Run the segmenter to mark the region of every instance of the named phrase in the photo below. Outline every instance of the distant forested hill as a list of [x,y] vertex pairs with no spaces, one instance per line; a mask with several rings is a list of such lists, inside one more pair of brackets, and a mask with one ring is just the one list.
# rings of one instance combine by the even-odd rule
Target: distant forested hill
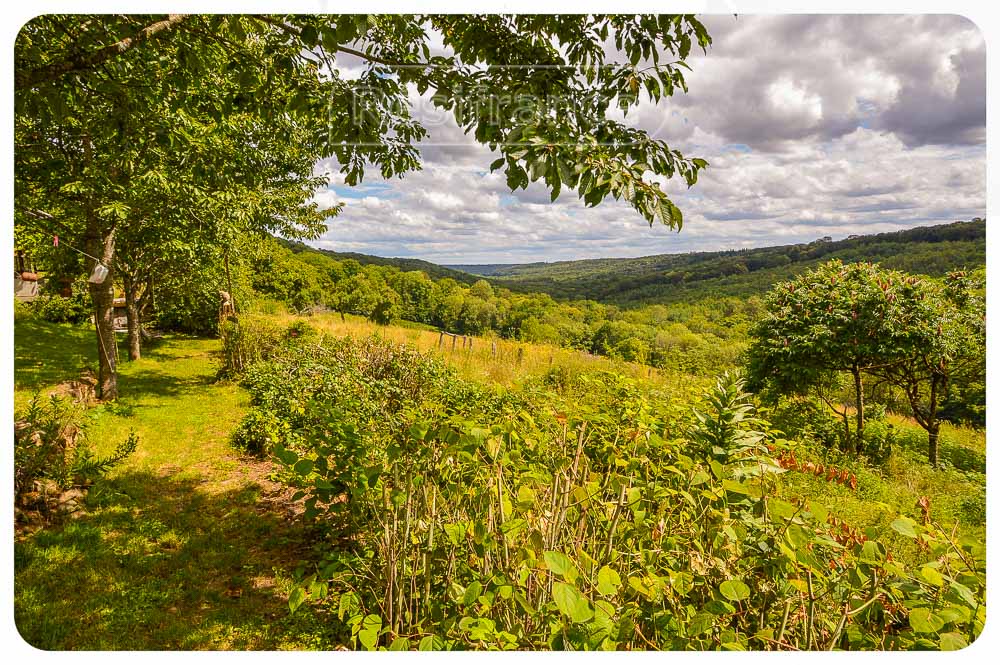
[[481,278],[474,273],[454,269],[418,259],[400,258],[388,258],[351,252],[338,252],[309,246],[301,242],[285,240],[278,238],[278,242],[295,253],[308,252],[317,252],[339,261],[354,260],[363,265],[391,266],[405,272],[410,271],[422,271],[433,279],[450,278],[462,283],[471,285]]
[[968,222],[959,222],[867,236],[858,236],[839,241],[819,240],[810,243],[742,250],[659,255],[624,259],[599,259],[511,265],[464,265],[451,268],[488,277],[495,284],[523,292],[546,292],[557,298],[589,299],[626,305],[696,301],[706,297],[736,296],[743,297],[764,292],[775,283],[831,259],[838,258],[846,262],[871,261],[910,273],[940,276],[951,270],[985,264],[985,220],[978,219]]

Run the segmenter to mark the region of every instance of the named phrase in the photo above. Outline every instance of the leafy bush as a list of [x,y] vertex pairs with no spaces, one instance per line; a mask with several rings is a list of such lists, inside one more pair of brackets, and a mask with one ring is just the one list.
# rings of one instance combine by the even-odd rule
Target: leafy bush
[[237,376],[254,363],[266,359],[281,343],[285,338],[285,330],[264,316],[243,315],[237,320],[225,321],[220,327],[223,351],[223,365],[220,373],[225,376]]
[[14,321],[16,322],[28,319],[33,317],[34,313],[31,306],[27,303],[26,303],[16,298],[14,300]]
[[794,436],[802,440],[813,441],[827,448],[834,448],[841,445],[845,437],[845,431],[849,433],[849,426],[834,416],[829,407],[814,397],[791,396],[779,398],[774,407],[769,410],[769,418],[773,426],[790,436]]
[[98,457],[87,443],[80,409],[71,402],[54,396],[45,401],[37,393],[26,408],[15,415],[14,436],[14,479],[15,501],[20,502],[21,496],[32,490],[34,481],[47,478],[63,489],[78,485],[89,484],[128,457],[137,448],[138,440],[133,431],[109,457]]
[[270,411],[254,407],[245,416],[231,436],[231,442],[234,447],[242,451],[255,455],[261,455],[270,454],[277,445],[288,445],[291,438],[291,430],[287,422],[279,418]]
[[[801,444],[785,440],[753,408],[738,377],[724,376],[693,413],[621,376],[606,372],[579,375],[570,389],[553,395],[560,378],[529,383],[516,396],[459,380],[430,358],[376,338],[292,345],[247,372],[246,383],[255,402],[298,433],[292,443],[274,448],[305,504],[305,516],[329,527],[337,542],[290,593],[292,611],[307,601],[340,618],[357,648],[703,649],[958,648],[977,636],[984,622],[985,549],[973,539],[955,539],[926,515],[917,520],[900,514],[891,533],[866,532],[836,517],[823,503],[786,493],[783,474],[820,473],[843,489],[858,482],[844,470],[788,463]],[[886,542],[912,541],[914,563],[896,562]]]
[[42,296],[31,303],[31,308],[34,315],[43,320],[55,323],[82,323],[88,321],[93,314],[89,296],[77,290],[72,297],[67,298],[56,295]]
[[893,424],[885,420],[884,409],[879,417],[869,417],[864,431],[863,440],[859,446],[859,451],[867,457],[872,463],[879,464],[885,461],[891,453],[897,441],[897,433]]
[[197,286],[193,285],[186,289],[168,293],[157,293],[155,321],[158,328],[195,335],[213,336],[219,333],[219,319],[220,297],[217,289],[206,283]]

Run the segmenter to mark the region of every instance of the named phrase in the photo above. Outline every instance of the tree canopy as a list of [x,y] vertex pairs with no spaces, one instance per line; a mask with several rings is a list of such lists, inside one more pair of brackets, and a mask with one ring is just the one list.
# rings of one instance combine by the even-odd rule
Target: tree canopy
[[[410,89],[429,94],[433,106],[452,115],[465,132],[500,154],[490,169],[503,169],[512,190],[541,180],[555,198],[570,187],[590,206],[610,196],[626,201],[647,220],[679,229],[684,218],[653,176],[680,177],[693,186],[705,160],[688,157],[611,116],[684,89],[684,60],[695,46],[707,49],[711,40],[703,25],[691,16],[398,16],[46,15],[32,20],[20,32],[15,47],[15,103],[16,221],[21,228],[36,229],[31,213],[57,221],[58,231],[85,248],[90,270],[100,263],[110,270],[104,283],[91,285],[100,354],[100,393],[107,398],[116,396],[116,341],[110,325],[117,266],[129,270],[128,284],[142,284],[136,248],[149,242],[188,253],[199,242],[231,243],[236,234],[276,232],[286,236],[315,237],[332,210],[321,211],[309,198],[324,181],[312,172],[317,159],[335,157],[348,185],[358,184],[372,166],[389,178],[420,167],[418,144],[428,131],[411,112]],[[345,58],[361,59],[363,71],[356,79],[343,76],[337,65]],[[431,52],[434,35],[441,38],[445,53]]]
[[882,268],[872,263],[843,264],[837,259],[775,287],[764,299],[765,314],[751,330],[751,343],[747,355],[750,385],[779,394],[821,392],[836,384],[838,373],[848,373],[853,380],[856,433],[845,442],[849,449],[862,448],[865,418],[864,376],[879,377],[902,391],[910,403],[913,416],[928,432],[930,462],[937,464],[938,407],[952,373],[974,379],[984,370],[982,351],[985,347],[985,310],[975,288],[975,280],[954,272],[944,283]]

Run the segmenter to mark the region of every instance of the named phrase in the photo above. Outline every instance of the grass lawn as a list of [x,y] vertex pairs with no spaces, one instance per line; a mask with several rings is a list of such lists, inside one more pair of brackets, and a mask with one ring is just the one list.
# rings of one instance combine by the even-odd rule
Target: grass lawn
[[[247,408],[247,397],[236,385],[215,382],[217,340],[174,337],[163,339],[139,361],[121,363],[119,402],[90,409],[86,416],[88,438],[102,454],[109,452],[134,428],[140,439],[136,453],[90,489],[87,516],[31,534],[15,543],[15,617],[18,630],[27,642],[42,649],[298,649],[337,646],[329,629],[310,613],[288,614],[287,599],[292,569],[309,555],[314,535],[292,518],[285,488],[269,480],[270,464],[241,457],[227,444],[228,435]],[[27,321],[15,325],[15,407],[30,401],[32,393],[78,375],[81,368],[97,359],[92,329]]]

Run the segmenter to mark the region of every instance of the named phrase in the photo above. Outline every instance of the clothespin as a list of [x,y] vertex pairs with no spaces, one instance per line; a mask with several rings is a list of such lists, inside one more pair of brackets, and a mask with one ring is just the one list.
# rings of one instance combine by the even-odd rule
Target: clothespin
[[59,239],[58,235],[54,235],[53,240],[53,246],[57,246],[56,247],[59,245]]

